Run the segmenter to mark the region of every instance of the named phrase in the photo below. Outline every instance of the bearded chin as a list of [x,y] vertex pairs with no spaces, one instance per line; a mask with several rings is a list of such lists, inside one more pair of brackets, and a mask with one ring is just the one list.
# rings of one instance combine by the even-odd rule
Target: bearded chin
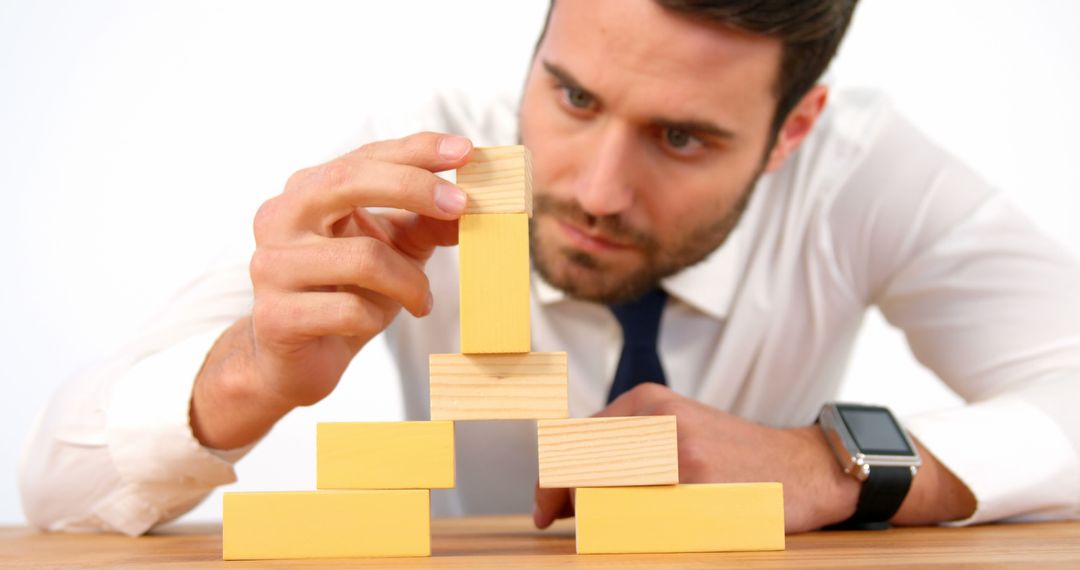
[[[642,230],[629,227],[618,217],[597,218],[587,215],[577,204],[560,202],[540,193],[534,194],[534,215],[530,222],[530,244],[533,263],[541,277],[551,285],[578,299],[605,304],[618,304],[638,298],[659,285],[660,281],[704,260],[725,242],[743,216],[759,176],[760,170],[731,206],[700,221],[679,226],[682,231],[665,242]],[[557,247],[552,243],[544,243],[540,222],[551,217],[548,230],[561,218],[608,230],[609,234],[637,244],[635,259],[617,264],[572,247]],[[624,254],[620,258],[631,257]]]
[[657,274],[655,265],[650,262],[651,256],[643,252],[638,261],[615,264],[575,248],[558,248],[550,244],[542,243],[543,235],[534,231],[531,235],[532,259],[538,273],[547,282],[573,298],[603,304],[617,304],[637,298],[656,286],[665,275]]

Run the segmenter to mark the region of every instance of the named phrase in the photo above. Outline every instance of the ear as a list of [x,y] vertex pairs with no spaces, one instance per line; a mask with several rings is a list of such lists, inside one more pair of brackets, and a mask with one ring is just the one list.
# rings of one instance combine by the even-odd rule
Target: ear
[[828,87],[819,83],[811,88],[788,115],[780,129],[773,147],[770,152],[764,171],[771,172],[780,168],[791,153],[795,151],[809,133],[825,106],[828,94]]

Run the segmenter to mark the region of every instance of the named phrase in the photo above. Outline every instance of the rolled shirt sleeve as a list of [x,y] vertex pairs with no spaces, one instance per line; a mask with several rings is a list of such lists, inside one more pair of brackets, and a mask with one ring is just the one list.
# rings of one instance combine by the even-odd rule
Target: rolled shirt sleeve
[[208,353],[224,330],[250,311],[251,292],[244,265],[211,271],[187,287],[144,335],[102,365],[72,380],[56,392],[33,428],[20,463],[19,481],[24,511],[30,523],[45,530],[68,531],[98,530],[138,535],[193,508],[216,486],[236,481],[233,464],[250,449],[214,450],[202,446],[194,437],[189,420],[192,385]]
[[107,448],[120,484],[95,507],[96,515],[112,528],[131,535],[141,534],[157,524],[172,519],[193,507],[216,487],[236,480],[233,464],[242,453],[225,454],[204,448],[194,436],[188,419],[193,382],[209,350],[228,324],[193,336],[171,348],[154,354],[138,362],[113,386],[105,432]]

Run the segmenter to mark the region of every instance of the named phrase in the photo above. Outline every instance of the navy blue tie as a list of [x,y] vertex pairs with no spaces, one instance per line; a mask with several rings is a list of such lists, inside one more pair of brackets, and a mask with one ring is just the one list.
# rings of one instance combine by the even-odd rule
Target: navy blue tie
[[610,306],[623,331],[623,346],[614,380],[607,400],[609,404],[623,393],[644,382],[667,383],[658,353],[658,343],[660,320],[668,295],[661,288],[656,288],[637,299],[626,303]]

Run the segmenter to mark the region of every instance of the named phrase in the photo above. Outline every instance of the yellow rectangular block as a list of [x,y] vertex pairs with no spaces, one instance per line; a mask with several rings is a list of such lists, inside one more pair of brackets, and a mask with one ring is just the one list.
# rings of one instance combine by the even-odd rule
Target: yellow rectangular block
[[568,416],[567,356],[564,352],[551,353],[497,354],[433,354],[429,355],[430,385],[430,410],[432,420],[482,420],[564,418]]
[[460,340],[462,353],[528,353],[531,348],[530,325],[530,276],[528,219],[526,213],[514,214],[486,214],[461,216],[459,223]]
[[416,422],[321,423],[317,424],[317,489],[423,489],[452,488],[455,484],[454,426],[450,421],[426,422]]
[[635,487],[578,488],[575,499],[577,552],[581,554],[602,553],[640,553],[781,550],[785,548],[783,496],[781,483],[734,483]]
[[679,480],[676,416],[639,416],[635,417],[608,417],[542,420],[538,422],[539,484],[541,488],[563,487],[593,487],[678,484]]
[[268,493],[225,493],[223,501],[223,556],[224,560],[430,556],[430,490],[356,490],[349,491],[274,492]]
[[482,147],[474,149],[469,163],[456,171],[456,184],[466,192],[468,198],[465,214],[522,213],[532,216],[531,155],[526,147],[519,145],[512,146]]

